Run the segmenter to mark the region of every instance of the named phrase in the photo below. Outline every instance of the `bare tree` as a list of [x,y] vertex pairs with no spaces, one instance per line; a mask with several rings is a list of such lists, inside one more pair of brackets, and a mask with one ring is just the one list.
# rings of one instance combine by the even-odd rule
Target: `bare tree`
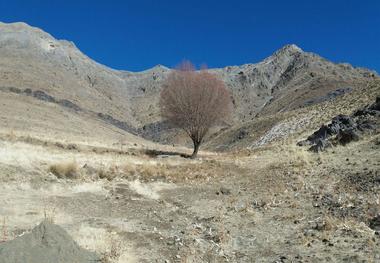
[[160,101],[161,116],[166,119],[173,125],[184,130],[193,141],[194,147],[192,158],[196,157],[200,146],[206,134],[212,126],[217,124],[227,117],[231,111],[232,105],[230,95],[223,82],[205,69],[196,71],[194,66],[189,62],[183,62],[179,67],[171,72],[166,81],[161,92]]

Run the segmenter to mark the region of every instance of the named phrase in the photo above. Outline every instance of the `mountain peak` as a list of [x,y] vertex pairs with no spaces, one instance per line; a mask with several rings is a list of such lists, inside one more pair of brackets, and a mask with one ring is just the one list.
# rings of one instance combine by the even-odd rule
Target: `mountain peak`
[[0,26],[16,27],[31,27],[31,26],[24,22],[13,22],[9,23],[1,22],[0,20]]
[[280,49],[283,50],[298,52],[303,52],[303,50],[301,48],[294,44],[288,44],[286,45],[282,48]]
[[24,22],[13,22],[9,23],[1,22],[0,20],[0,29],[2,29],[8,31],[28,31],[39,32],[41,33],[48,34],[41,29],[37,27],[34,27]]
[[158,64],[151,69],[153,69],[162,70],[160,69],[165,70],[169,70],[169,68],[161,64]]
[[294,44],[288,44],[277,50],[274,54],[275,56],[284,55],[292,55],[304,52],[303,50],[296,45]]

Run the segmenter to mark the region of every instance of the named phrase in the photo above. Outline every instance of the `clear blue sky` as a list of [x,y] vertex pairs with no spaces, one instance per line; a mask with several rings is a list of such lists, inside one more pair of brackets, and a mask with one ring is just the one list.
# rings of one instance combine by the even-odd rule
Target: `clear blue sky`
[[41,28],[57,38],[71,40],[87,55],[99,62],[114,68],[137,71],[161,64],[171,67],[184,59],[189,59],[197,64],[206,63],[211,67],[257,62],[266,57],[285,44],[293,43],[308,51],[315,52],[335,62],[348,62],[356,66],[368,67],[380,72],[380,0],[324,0],[250,1],[246,0],[232,1],[215,0],[171,1],[161,0],[153,1],[143,0],[129,1],[95,0],[89,1],[57,0],[0,0],[0,21],[5,22],[22,21]]

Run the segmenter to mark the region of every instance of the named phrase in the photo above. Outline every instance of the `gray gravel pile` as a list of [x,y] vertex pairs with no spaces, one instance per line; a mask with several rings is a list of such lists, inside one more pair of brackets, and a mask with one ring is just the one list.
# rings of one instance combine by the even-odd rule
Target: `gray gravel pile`
[[59,226],[43,221],[30,232],[13,240],[0,244],[0,263],[79,263],[100,262],[100,260],[96,254],[80,248],[77,243],[73,240],[65,230]]

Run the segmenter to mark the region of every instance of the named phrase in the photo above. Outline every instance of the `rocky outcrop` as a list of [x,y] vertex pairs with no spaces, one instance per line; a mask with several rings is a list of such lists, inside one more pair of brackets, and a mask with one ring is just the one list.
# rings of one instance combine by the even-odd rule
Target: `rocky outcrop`
[[308,149],[311,151],[318,152],[337,144],[341,145],[345,145],[353,141],[357,141],[366,133],[378,133],[380,122],[380,97],[378,97],[374,103],[356,111],[351,116],[343,115],[339,115],[333,118],[330,124],[321,126],[321,128],[316,131],[305,140],[297,143],[299,146],[310,145],[312,146]]
[[82,111],[82,110],[79,106],[72,102],[66,99],[57,99],[43,91],[39,90],[32,90],[29,88],[22,90],[18,88],[14,87],[0,87],[0,91],[7,92],[15,93],[21,95],[30,96],[36,99],[41,100],[46,102],[55,103],[59,105],[73,110],[79,112],[77,111]]

